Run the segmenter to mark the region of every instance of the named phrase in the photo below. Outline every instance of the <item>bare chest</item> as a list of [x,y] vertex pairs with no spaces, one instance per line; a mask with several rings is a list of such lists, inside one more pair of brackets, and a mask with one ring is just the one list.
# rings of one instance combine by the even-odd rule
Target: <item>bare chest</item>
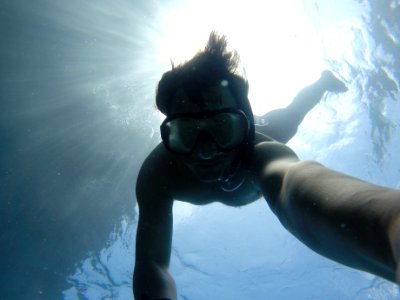
[[227,186],[220,182],[212,183],[205,183],[194,180],[190,181],[188,177],[182,184],[180,189],[177,190],[174,194],[174,199],[198,205],[203,205],[215,202],[219,202],[229,206],[242,206],[253,202],[261,197],[262,195],[256,184],[249,178],[244,178],[243,182],[239,182],[239,186]]

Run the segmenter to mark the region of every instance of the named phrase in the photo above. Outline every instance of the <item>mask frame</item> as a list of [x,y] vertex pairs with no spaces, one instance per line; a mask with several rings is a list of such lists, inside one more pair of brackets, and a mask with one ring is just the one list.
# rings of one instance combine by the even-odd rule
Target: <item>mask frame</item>
[[[161,137],[164,145],[170,152],[181,155],[191,155],[196,148],[199,138],[202,134],[206,134],[211,137],[221,152],[229,152],[242,146],[247,140],[251,128],[249,119],[242,110],[235,108],[227,108],[225,109],[195,113],[178,113],[167,117],[160,126]],[[242,130],[241,136],[238,142],[235,142],[231,145],[223,142],[223,132],[217,132],[223,128],[210,123],[215,122],[215,118],[224,114],[234,114],[235,116],[241,124],[233,124],[236,126],[241,126],[239,130]],[[171,141],[171,129],[174,125],[176,126],[177,136],[181,138],[188,133],[186,143],[177,140],[175,147]],[[183,124],[185,123],[181,120],[191,121],[195,123],[197,122],[196,126],[189,124],[191,126],[186,133],[183,130],[181,134],[179,131],[179,120]],[[180,142],[182,147],[183,148],[176,147]],[[193,130],[193,136],[190,135],[190,130]],[[178,121],[175,124],[174,121]]]

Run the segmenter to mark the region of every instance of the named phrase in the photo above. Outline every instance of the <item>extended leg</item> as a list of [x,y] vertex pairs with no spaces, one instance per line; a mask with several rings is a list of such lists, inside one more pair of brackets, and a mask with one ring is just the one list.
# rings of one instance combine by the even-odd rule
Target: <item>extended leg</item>
[[325,92],[341,93],[347,91],[345,84],[337,78],[329,71],[324,71],[316,82],[302,89],[293,100],[286,108],[274,110],[260,117],[255,117],[258,122],[256,126],[256,131],[271,137],[280,142],[285,143],[289,141],[295,134],[299,125],[300,125],[307,113],[317,104],[318,104]]

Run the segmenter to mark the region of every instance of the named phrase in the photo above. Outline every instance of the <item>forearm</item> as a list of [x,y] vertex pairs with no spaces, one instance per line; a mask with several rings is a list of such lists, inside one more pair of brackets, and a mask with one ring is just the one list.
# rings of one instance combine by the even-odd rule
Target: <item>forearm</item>
[[352,267],[368,271],[390,280],[396,281],[396,269],[399,262],[399,240],[400,192],[371,184],[333,171],[313,162],[300,162],[292,165],[285,174],[279,195],[270,201],[274,201],[275,212],[286,228],[313,250],[325,256]]
[[135,267],[133,279],[133,288],[135,300],[177,300],[176,290],[176,286],[174,280],[167,269],[161,267],[154,263],[150,262],[136,262]]

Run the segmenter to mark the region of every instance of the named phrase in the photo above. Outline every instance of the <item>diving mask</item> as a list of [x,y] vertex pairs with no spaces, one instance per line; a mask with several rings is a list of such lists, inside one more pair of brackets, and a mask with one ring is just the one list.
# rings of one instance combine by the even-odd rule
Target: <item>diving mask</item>
[[165,119],[160,127],[162,140],[167,149],[175,153],[183,155],[190,155],[195,149],[200,135],[205,134],[213,139],[219,149],[223,152],[227,152],[237,148],[244,143],[247,137],[250,126],[248,119],[243,111],[236,109],[224,109],[206,113],[180,114],[175,114]]

